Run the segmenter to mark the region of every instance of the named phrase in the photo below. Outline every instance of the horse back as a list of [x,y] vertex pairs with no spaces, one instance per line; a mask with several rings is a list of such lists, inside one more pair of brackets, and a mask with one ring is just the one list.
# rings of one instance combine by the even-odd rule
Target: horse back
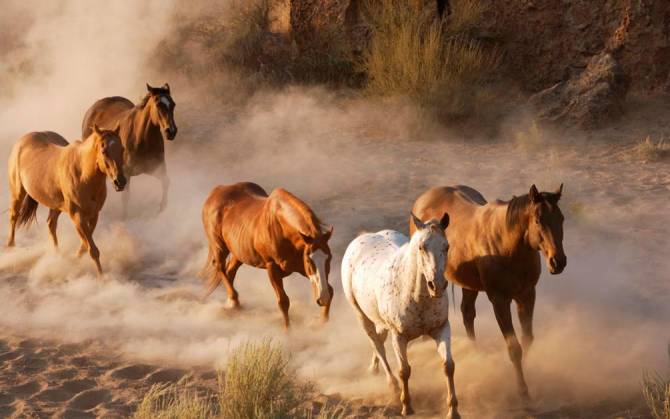
[[[425,222],[433,219],[440,220],[445,213],[449,213],[450,221],[448,231],[453,226],[468,222],[475,215],[476,209],[488,203],[485,199],[478,191],[470,187],[462,185],[455,186],[447,186],[431,188],[420,196],[415,202],[412,211],[417,217]],[[414,224],[410,219],[410,233],[413,234],[415,230]]]
[[109,129],[114,129],[117,123],[126,112],[134,108],[134,104],[129,100],[123,97],[118,96],[102,98],[95,102],[87,111],[82,122],[82,138],[86,138],[91,134],[93,124],[97,124],[100,128]]
[[263,257],[257,253],[255,244],[256,240],[263,240],[267,234],[259,223],[268,195],[259,185],[247,182],[217,186],[211,191],[203,207],[202,218],[203,224],[211,245],[213,240],[220,246],[224,246],[241,261],[252,266],[261,267]]
[[62,195],[57,187],[59,174],[64,170],[61,166],[63,155],[69,143],[59,134],[49,131],[42,132],[31,132],[21,137],[14,146],[11,153],[8,167],[10,188],[15,189],[23,186],[32,198],[48,206],[49,203],[62,200]]

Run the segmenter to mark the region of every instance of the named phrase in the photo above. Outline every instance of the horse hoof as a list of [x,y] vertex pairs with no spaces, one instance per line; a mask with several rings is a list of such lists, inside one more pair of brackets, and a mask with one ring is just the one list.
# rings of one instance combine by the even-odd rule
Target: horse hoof
[[461,417],[457,410],[455,409],[450,409],[447,414],[446,418],[449,419],[460,419]]
[[402,415],[405,416],[410,416],[414,414],[414,411],[412,407],[410,406],[403,406],[402,411]]
[[379,373],[379,366],[376,364],[374,364],[370,366],[369,369],[370,374],[374,375],[378,375]]

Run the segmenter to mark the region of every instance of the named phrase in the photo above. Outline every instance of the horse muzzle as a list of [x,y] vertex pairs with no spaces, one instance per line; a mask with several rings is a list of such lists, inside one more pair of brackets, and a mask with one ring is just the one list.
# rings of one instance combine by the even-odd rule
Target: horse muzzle
[[177,129],[176,125],[173,126],[165,129],[163,134],[165,139],[171,141],[173,141],[177,134],[178,129]]
[[113,182],[114,187],[117,192],[123,191],[125,187],[127,182],[125,178],[121,177],[114,179]]
[[562,273],[565,268],[567,264],[567,258],[564,254],[559,256],[554,256],[548,259],[548,264],[549,272],[554,275]]

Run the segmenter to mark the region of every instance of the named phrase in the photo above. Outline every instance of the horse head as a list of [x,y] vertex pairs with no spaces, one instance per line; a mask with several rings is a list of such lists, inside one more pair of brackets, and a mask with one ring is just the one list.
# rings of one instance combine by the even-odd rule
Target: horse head
[[125,187],[127,181],[123,171],[124,157],[123,159],[124,150],[119,135],[120,128],[118,124],[114,130],[101,130],[95,123],[92,128],[92,133],[97,149],[97,166],[99,170],[112,180],[114,187],[116,191],[122,191]]
[[447,227],[449,223],[449,215],[445,213],[440,221],[435,220],[431,220],[425,223],[412,213],[410,214],[416,230],[410,240],[410,248],[416,256],[418,272],[426,283],[429,295],[434,298],[440,298],[447,286],[447,282],[444,273],[444,269],[449,245],[444,231]]
[[302,232],[300,234],[305,244],[303,254],[303,261],[306,273],[312,284],[313,291],[316,302],[319,306],[327,306],[331,301],[333,296],[332,288],[329,284],[328,279],[332,254],[328,243],[333,231],[333,227],[323,230],[319,229],[316,234],[309,235]]
[[564,217],[558,205],[562,193],[563,185],[562,183],[556,192],[538,192],[536,186],[532,184],[529,195],[529,212],[528,241],[531,247],[543,253],[548,267],[551,274],[558,274],[562,272],[566,266],[567,260],[563,247],[563,227]]
[[172,141],[176,136],[178,130],[174,118],[174,109],[176,105],[170,94],[170,87],[166,82],[163,87],[154,88],[147,83],[147,88],[149,95],[146,105],[150,106],[150,113],[152,122],[160,128],[161,134],[164,140]]

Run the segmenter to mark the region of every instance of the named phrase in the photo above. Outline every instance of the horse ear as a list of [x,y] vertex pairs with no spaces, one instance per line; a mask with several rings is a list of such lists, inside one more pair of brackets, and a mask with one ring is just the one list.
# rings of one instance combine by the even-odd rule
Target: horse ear
[[155,88],[151,86],[147,83],[146,84],[147,90],[148,92],[153,94],[155,89]]
[[324,234],[325,240],[328,241],[331,237],[334,229],[333,226],[330,226],[326,231]]
[[448,227],[450,219],[449,215],[445,212],[441,220],[440,221],[440,225],[443,230],[444,230]]
[[166,82],[163,87],[163,89],[167,90],[168,93],[170,93],[170,88],[168,83]]
[[415,215],[412,211],[411,213],[411,217],[414,224],[417,229],[420,230],[424,228],[425,228],[425,224],[417,217]]
[[556,201],[560,200],[562,194],[563,188],[563,183],[561,183],[559,187],[555,193],[556,197]]
[[91,128],[92,128],[93,132],[99,135],[101,134],[101,132],[98,126],[94,123]]
[[117,122],[116,126],[113,130],[114,133],[118,136],[120,132],[120,123]]
[[537,203],[541,202],[541,196],[536,187],[534,183],[530,189],[529,196],[530,198],[533,203]]
[[313,244],[314,240],[313,238],[301,232],[300,233],[300,234],[302,238],[305,242],[305,243],[309,244]]

